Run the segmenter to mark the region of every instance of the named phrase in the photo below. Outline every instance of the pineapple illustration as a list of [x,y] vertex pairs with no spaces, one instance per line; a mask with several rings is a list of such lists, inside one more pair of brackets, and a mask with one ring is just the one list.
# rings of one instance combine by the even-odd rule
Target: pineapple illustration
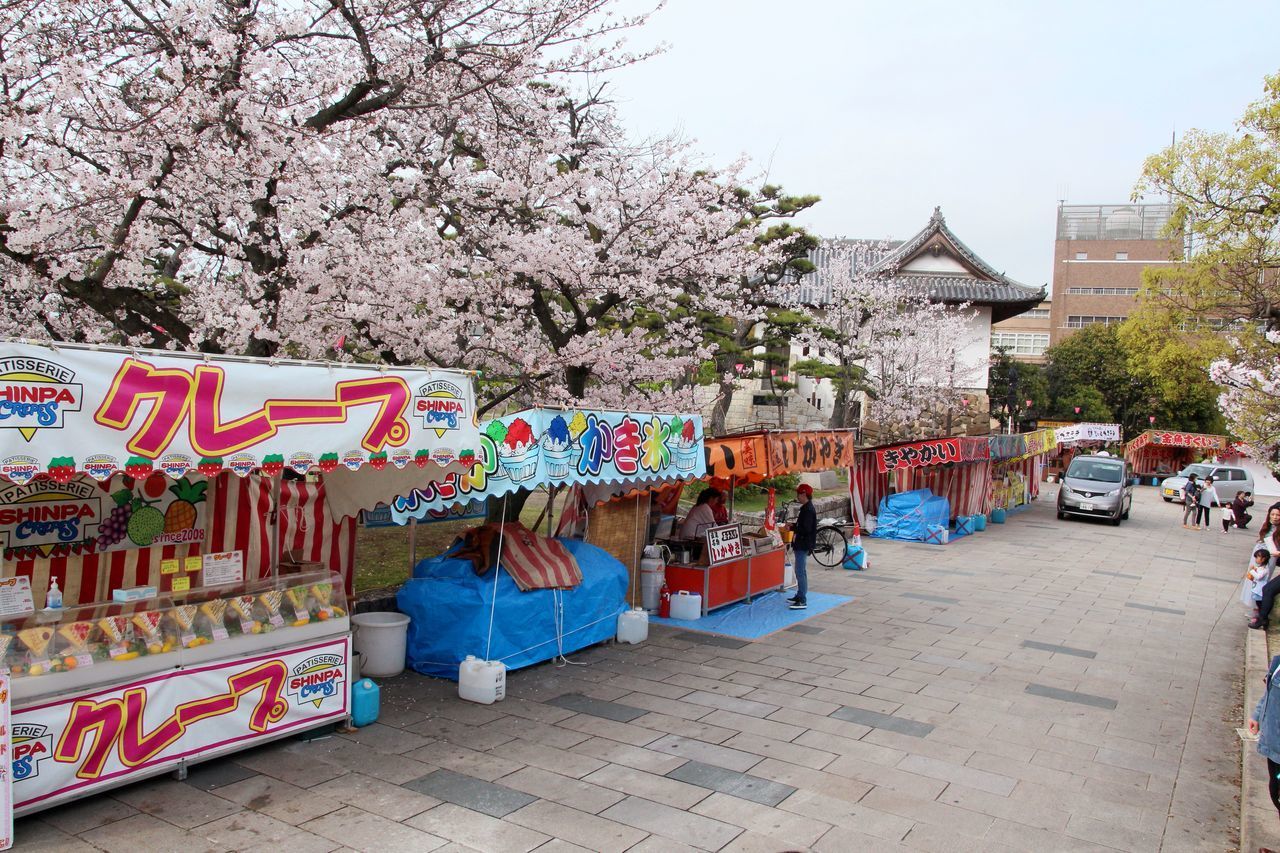
[[184,478],[176,482],[169,490],[176,498],[167,508],[164,518],[164,533],[173,533],[193,527],[197,519],[197,504],[205,502],[208,485],[207,481],[193,482]]

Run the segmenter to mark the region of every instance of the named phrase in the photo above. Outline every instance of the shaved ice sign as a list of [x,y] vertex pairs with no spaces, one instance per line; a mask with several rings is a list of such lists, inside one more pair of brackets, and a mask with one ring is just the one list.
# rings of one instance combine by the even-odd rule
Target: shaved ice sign
[[460,460],[469,469],[392,501],[391,511],[396,523],[404,523],[410,518],[420,519],[458,503],[489,498],[544,484],[614,483],[702,477],[706,472],[701,418],[696,415],[666,415],[597,411],[563,411],[534,408],[481,424],[478,446],[460,450]]

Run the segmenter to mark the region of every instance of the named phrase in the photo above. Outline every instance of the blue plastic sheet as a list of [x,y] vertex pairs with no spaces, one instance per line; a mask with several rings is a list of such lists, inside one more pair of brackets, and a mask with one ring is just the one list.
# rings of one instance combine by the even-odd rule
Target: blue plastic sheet
[[[585,580],[573,590],[533,590],[521,593],[506,570],[497,571],[496,604],[494,608],[495,573],[477,578],[470,562],[446,554],[419,561],[412,578],[401,589],[396,599],[400,611],[411,617],[407,641],[407,665],[416,672],[457,680],[459,664],[469,654],[501,661],[512,671],[615,637],[617,617],[624,609],[628,578],[627,569],[607,552],[578,540],[560,539],[577,561]],[[489,632],[491,606],[493,610],[493,631],[490,645]]]
[[886,496],[879,504],[875,537],[905,541],[926,541],[928,529],[932,524],[947,527],[950,517],[950,508],[948,499],[934,495],[926,488]]

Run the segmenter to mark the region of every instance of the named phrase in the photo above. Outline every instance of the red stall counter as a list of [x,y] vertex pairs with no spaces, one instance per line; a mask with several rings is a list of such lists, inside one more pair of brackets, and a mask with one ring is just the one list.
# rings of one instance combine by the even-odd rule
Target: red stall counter
[[706,615],[709,611],[783,587],[785,571],[784,548],[779,548],[762,554],[744,556],[740,559],[714,566],[677,564],[667,564],[666,569],[666,583],[672,594],[681,591],[702,595],[702,614]]

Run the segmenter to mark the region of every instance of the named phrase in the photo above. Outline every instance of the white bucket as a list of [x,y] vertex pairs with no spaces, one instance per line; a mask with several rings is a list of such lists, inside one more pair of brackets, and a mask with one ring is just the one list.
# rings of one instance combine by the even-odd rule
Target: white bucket
[[648,638],[648,615],[643,609],[637,608],[623,612],[618,616],[617,631],[617,641],[621,643],[635,644],[643,642]]
[[356,614],[350,618],[355,627],[353,642],[354,650],[362,656],[362,676],[389,677],[398,675],[404,671],[406,657],[407,629],[411,617],[398,612],[371,612]]
[[461,699],[482,704],[491,704],[505,698],[506,666],[498,661],[482,661],[469,654],[459,666],[458,694]]

